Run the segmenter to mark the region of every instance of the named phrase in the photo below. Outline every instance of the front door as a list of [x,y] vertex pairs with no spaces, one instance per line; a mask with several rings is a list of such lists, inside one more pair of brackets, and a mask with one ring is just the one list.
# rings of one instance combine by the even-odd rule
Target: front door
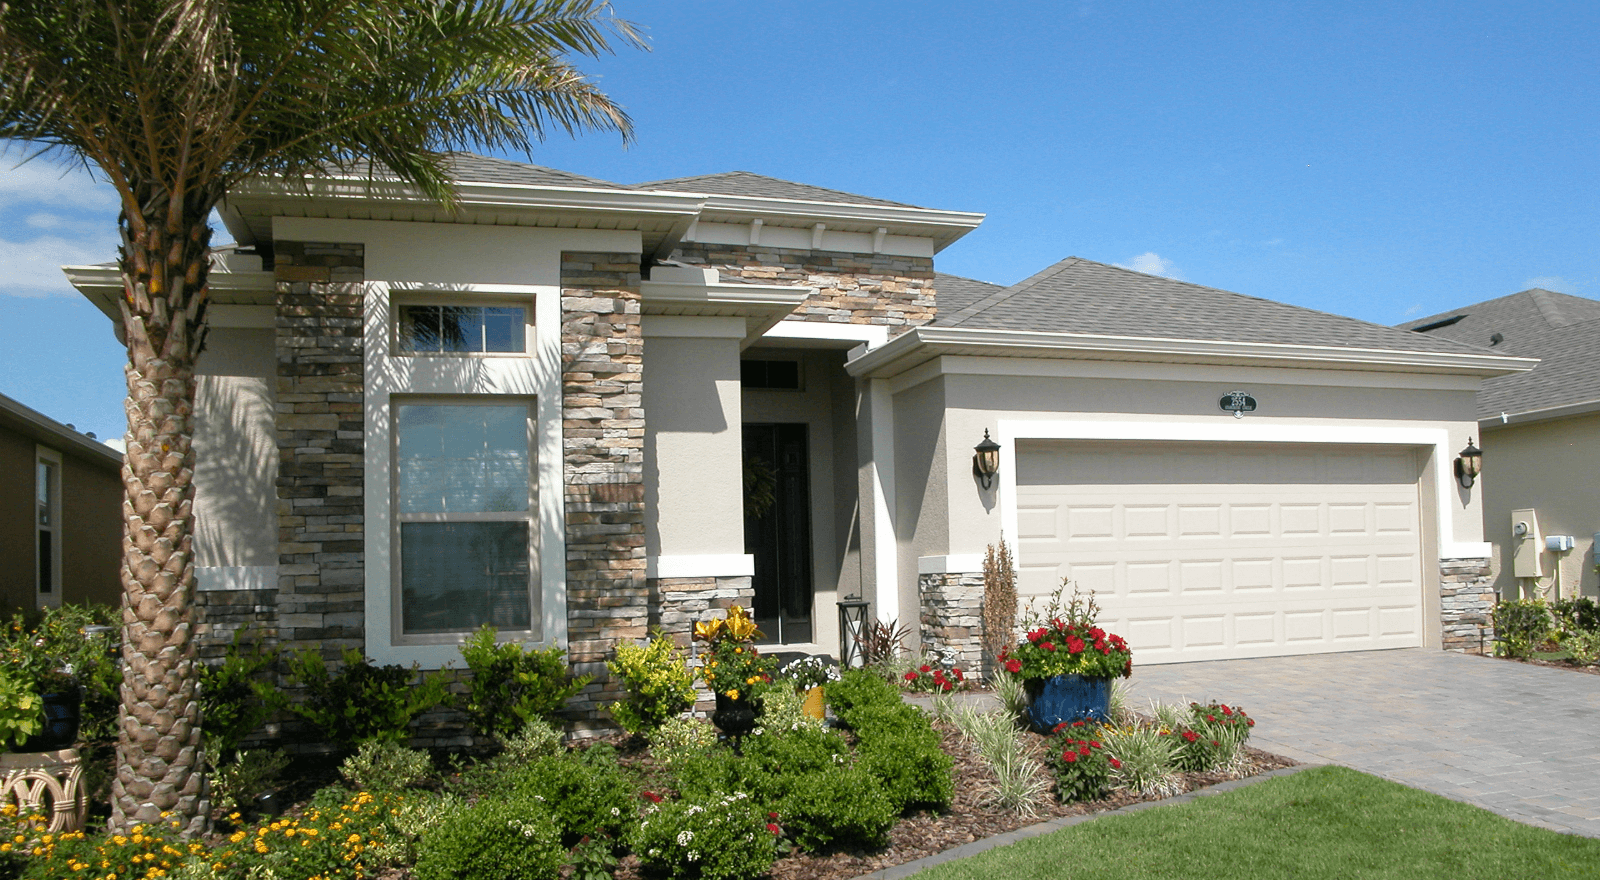
[[743,430],[746,552],[754,557],[753,592],[753,616],[769,642],[788,644],[811,642],[813,601],[807,424],[745,424]]

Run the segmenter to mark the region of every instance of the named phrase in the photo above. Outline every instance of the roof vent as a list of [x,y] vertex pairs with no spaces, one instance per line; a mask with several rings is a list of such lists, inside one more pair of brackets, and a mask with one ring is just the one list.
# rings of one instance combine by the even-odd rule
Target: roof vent
[[1460,314],[1411,328],[1413,332],[1422,333],[1452,325],[1464,319],[1468,315],[1464,314]]
[[1492,346],[1497,345],[1502,342],[1504,338],[1502,333],[1496,332],[1490,336],[1490,345]]

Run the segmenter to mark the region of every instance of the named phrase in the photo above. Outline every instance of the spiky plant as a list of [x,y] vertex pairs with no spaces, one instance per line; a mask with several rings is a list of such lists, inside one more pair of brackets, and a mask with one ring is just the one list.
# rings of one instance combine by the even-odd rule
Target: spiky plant
[[986,678],[993,679],[998,669],[997,659],[1012,639],[1015,629],[1017,602],[1016,579],[1012,554],[1003,538],[998,544],[987,546],[983,570],[984,589],[982,603],[984,673]]
[[206,822],[191,607],[194,584],[193,514],[195,362],[205,337],[211,212],[230,188],[252,178],[273,177],[295,185],[334,170],[373,169],[448,204],[452,198],[446,151],[484,147],[528,153],[549,129],[630,131],[629,117],[574,66],[571,58],[609,52],[611,40],[642,46],[630,24],[616,20],[603,0],[118,0],[8,0],[0,4],[0,138],[27,142],[93,169],[110,182],[120,200],[122,294],[117,334],[127,347],[123,588],[125,681],[110,826],[119,830],[172,812],[192,834]]

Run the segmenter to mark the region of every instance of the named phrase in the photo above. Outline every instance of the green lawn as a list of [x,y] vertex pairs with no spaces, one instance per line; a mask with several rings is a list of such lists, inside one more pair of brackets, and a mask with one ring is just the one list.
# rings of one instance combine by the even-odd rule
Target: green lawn
[[1012,880],[1184,878],[1269,880],[1273,878],[1401,878],[1405,880],[1600,877],[1600,840],[1575,837],[1516,823],[1484,810],[1344,768],[1329,765],[1186,803],[1096,820],[938,867],[917,875],[920,880]]

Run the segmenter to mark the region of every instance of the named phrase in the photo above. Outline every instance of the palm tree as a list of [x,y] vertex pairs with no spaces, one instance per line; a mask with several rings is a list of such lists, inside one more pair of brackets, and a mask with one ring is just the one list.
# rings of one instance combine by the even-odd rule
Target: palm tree
[[190,606],[193,592],[193,440],[194,365],[205,336],[210,212],[230,187],[266,175],[295,183],[336,170],[380,168],[447,205],[453,197],[444,154],[449,150],[483,148],[528,152],[549,131],[612,130],[629,137],[631,120],[570,61],[611,51],[612,41],[643,49],[639,35],[599,0],[5,0],[0,3],[0,135],[79,161],[109,180],[120,198],[120,267],[124,285],[118,334],[128,349],[123,565],[125,681],[113,795],[113,828],[179,816],[190,832],[206,822]]

